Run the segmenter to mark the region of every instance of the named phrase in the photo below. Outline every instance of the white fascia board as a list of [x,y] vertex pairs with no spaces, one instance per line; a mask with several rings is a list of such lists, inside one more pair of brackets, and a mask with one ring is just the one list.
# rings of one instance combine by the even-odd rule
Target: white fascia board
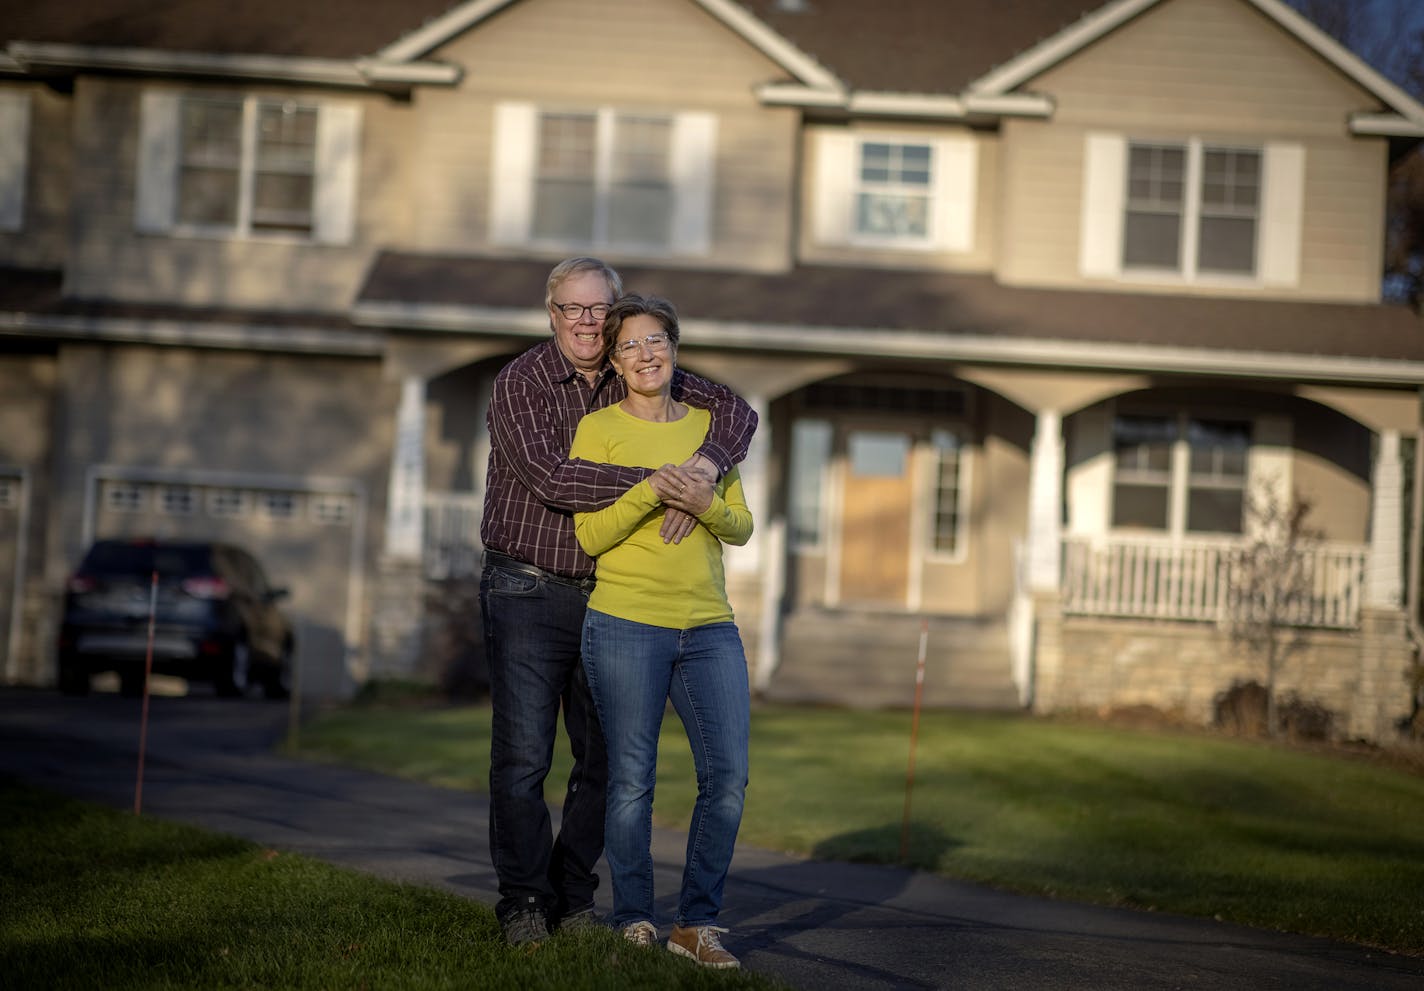
[[[1110,369],[1138,373],[1163,372],[1240,379],[1301,380],[1383,386],[1424,387],[1424,362],[1393,359],[1075,341],[968,334],[947,335],[925,330],[887,330],[870,327],[852,328],[685,319],[682,325],[682,344],[716,349],[783,352],[835,356],[879,356],[1048,368]],[[517,337],[544,337],[549,333],[547,315],[541,310],[476,306],[370,303],[357,305],[352,314],[353,323],[386,328],[464,333],[489,333]]]
[[1404,138],[1424,138],[1424,123],[1408,120],[1397,115],[1383,114],[1376,115],[1360,114],[1351,116],[1349,123],[1349,129],[1352,134],[1363,136],[1395,137]]
[[869,91],[856,91],[850,95],[847,105],[849,110],[854,113],[962,120],[967,114],[965,102],[957,97],[921,94]]
[[1161,0],[1117,0],[1082,18],[1062,31],[1018,55],[971,83],[967,90],[971,93],[1002,95],[1054,65],[1069,57]]
[[0,336],[9,336],[134,343],[205,348],[329,354],[345,356],[378,356],[384,352],[384,342],[379,335],[366,332],[313,327],[223,323],[206,324],[167,319],[107,318],[30,314],[22,312],[0,312]]
[[828,90],[791,83],[778,82],[762,84],[754,88],[754,95],[766,106],[790,106],[814,108],[845,108],[848,99],[846,93],[840,88]]
[[440,45],[444,44],[470,27],[513,2],[515,0],[470,0],[453,8],[441,16],[434,18],[418,29],[377,53],[377,58],[383,61],[406,62],[421,57]]
[[800,81],[814,88],[830,90],[842,89],[843,85],[837,77],[811,56],[797,47],[743,7],[728,0],[695,0],[707,11]]
[[456,65],[433,62],[411,62],[397,63],[373,59],[360,59],[355,62],[356,67],[363,77],[377,84],[400,84],[449,86],[457,84],[463,76],[463,69]]
[[1055,110],[1055,102],[1051,97],[1033,94],[1015,94],[993,95],[969,93],[964,98],[965,107],[972,114],[984,114],[1008,117],[1023,117],[1050,118]]
[[100,69],[130,71],[164,75],[196,75],[306,83],[366,88],[374,84],[407,83],[448,84],[458,79],[458,69],[435,63],[389,67],[379,61],[247,55],[224,55],[196,52],[174,52],[132,48],[86,46],[16,41],[8,44],[7,53],[23,72],[38,69]]

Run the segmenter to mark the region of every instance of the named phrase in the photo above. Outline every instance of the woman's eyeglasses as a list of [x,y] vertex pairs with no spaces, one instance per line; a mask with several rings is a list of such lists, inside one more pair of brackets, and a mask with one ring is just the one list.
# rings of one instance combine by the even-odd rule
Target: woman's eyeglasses
[[630,358],[636,356],[644,346],[650,353],[658,353],[666,349],[669,343],[669,336],[665,333],[656,333],[641,339],[630,339],[616,344],[613,349],[620,356]]

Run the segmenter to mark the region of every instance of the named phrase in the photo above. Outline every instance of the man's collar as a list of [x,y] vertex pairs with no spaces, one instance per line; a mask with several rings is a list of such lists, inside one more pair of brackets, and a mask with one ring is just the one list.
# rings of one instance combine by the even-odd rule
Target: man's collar
[[[582,374],[569,358],[559,348],[557,340],[551,337],[546,343],[548,350],[548,359],[551,363],[551,369],[555,381],[562,383]],[[606,359],[599,370],[598,377],[595,382],[607,376],[612,370],[612,364]]]

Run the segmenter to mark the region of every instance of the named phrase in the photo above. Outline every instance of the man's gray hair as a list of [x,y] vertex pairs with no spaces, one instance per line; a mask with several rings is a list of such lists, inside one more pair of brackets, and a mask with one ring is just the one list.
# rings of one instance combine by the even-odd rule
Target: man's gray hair
[[552,305],[554,295],[563,282],[572,277],[587,272],[596,272],[604,277],[614,300],[623,294],[621,278],[615,270],[601,259],[585,256],[565,259],[552,269],[547,279],[545,303],[546,310]]

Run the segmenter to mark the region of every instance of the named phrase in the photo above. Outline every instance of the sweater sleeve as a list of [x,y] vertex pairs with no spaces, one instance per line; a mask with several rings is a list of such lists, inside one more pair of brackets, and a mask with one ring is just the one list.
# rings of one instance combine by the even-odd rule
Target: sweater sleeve
[[[644,480],[632,486],[612,503],[597,510],[575,513],[573,518],[576,538],[585,552],[594,558],[615,546],[633,532],[648,514],[659,507],[660,503],[649,482]],[[583,458],[592,461],[603,461],[609,457],[607,440],[592,419],[586,417],[578,426],[569,452],[571,458]]]
[[[712,502],[708,509],[698,516],[698,520],[715,536],[724,543],[739,546],[746,544],[753,532],[753,519],[745,500],[739,473],[735,467],[725,477],[722,495],[714,494]],[[651,490],[651,484],[641,483]]]

